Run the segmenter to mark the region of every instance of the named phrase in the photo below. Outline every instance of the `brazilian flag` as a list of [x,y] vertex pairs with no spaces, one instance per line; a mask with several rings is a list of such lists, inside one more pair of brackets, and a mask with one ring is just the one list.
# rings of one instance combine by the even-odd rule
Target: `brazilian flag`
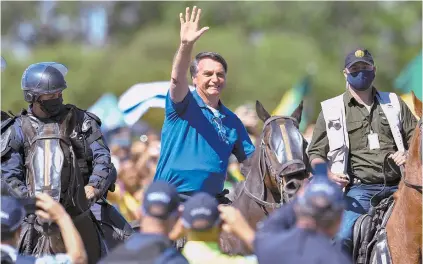
[[422,101],[422,52],[420,52],[418,56],[417,56],[405,67],[397,78],[394,82],[394,87],[403,94],[411,94],[412,90],[416,96]]
[[[310,75],[306,75],[306,76],[302,78],[300,82],[299,82],[293,87],[284,94],[280,102],[276,108],[271,115],[283,115],[287,116],[291,115],[296,108],[297,108],[301,101],[305,99],[305,98],[309,93],[311,89],[311,79]],[[306,109],[303,109],[302,120],[300,126],[300,131],[303,132],[307,128],[308,122],[307,111],[303,111]],[[306,106],[306,102],[304,100],[304,106]]]

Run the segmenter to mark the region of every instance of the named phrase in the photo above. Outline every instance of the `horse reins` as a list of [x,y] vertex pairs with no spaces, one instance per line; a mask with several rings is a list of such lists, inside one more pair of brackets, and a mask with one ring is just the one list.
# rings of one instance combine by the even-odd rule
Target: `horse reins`
[[[282,204],[280,203],[276,203],[272,202],[272,203],[264,201],[257,197],[249,191],[246,185],[248,178],[250,175],[251,169],[247,176],[245,181],[244,182],[244,190],[247,195],[257,203],[258,203],[265,213],[267,215],[269,214],[265,207],[268,207],[273,209],[277,208],[280,208]],[[260,153],[259,158],[259,167],[260,165],[259,171],[259,175],[264,185],[264,179],[265,175],[263,174],[261,165],[262,163],[262,153]],[[264,152],[264,148],[262,148],[262,144],[260,144],[260,151],[263,152]]]
[[404,176],[406,175],[403,175],[403,180],[405,185],[410,188],[415,189],[417,191],[421,192],[423,191],[423,187],[422,185],[418,185],[411,183],[406,180]]

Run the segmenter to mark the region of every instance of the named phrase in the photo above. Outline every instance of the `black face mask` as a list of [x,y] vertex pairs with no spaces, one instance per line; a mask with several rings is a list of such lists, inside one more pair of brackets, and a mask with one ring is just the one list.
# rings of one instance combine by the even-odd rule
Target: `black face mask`
[[59,114],[63,106],[63,99],[61,95],[60,97],[53,99],[38,101],[44,113],[45,113],[51,117],[53,117]]

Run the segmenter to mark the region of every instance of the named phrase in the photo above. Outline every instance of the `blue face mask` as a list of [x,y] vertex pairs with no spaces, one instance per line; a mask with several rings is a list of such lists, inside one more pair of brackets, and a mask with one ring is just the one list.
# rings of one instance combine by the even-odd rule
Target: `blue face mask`
[[356,90],[360,91],[364,91],[370,88],[375,77],[375,73],[374,70],[370,71],[366,70],[362,70],[352,73],[348,73],[347,76],[347,82]]

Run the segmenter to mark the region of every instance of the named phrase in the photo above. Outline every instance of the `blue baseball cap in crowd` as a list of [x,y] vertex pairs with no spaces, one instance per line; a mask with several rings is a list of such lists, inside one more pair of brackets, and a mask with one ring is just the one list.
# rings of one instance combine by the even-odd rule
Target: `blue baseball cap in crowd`
[[325,214],[329,214],[343,211],[345,209],[345,205],[344,194],[341,188],[335,183],[330,180],[327,175],[327,164],[322,163],[315,166],[313,179],[310,182],[305,188],[304,193],[299,197],[296,204],[300,207],[302,212],[310,216],[315,217],[324,216]]
[[174,186],[164,181],[155,181],[150,184],[144,195],[143,205],[142,203],[143,212],[148,215],[154,217],[164,220],[168,219],[170,215],[177,214],[180,201],[178,194]]
[[366,49],[356,49],[347,54],[345,61],[344,67],[347,68],[351,67],[354,64],[358,62],[364,62],[373,66],[374,66],[374,60],[370,52]]
[[182,216],[182,221],[185,228],[197,231],[203,231],[208,230],[220,223],[220,214],[218,210],[218,202],[215,198],[210,195],[206,193],[198,193],[193,196],[187,200],[184,204],[184,210]]
[[13,197],[9,196],[1,196],[1,208],[0,212],[1,220],[1,232],[11,233],[17,230],[21,225],[26,215],[25,209],[19,200]]

